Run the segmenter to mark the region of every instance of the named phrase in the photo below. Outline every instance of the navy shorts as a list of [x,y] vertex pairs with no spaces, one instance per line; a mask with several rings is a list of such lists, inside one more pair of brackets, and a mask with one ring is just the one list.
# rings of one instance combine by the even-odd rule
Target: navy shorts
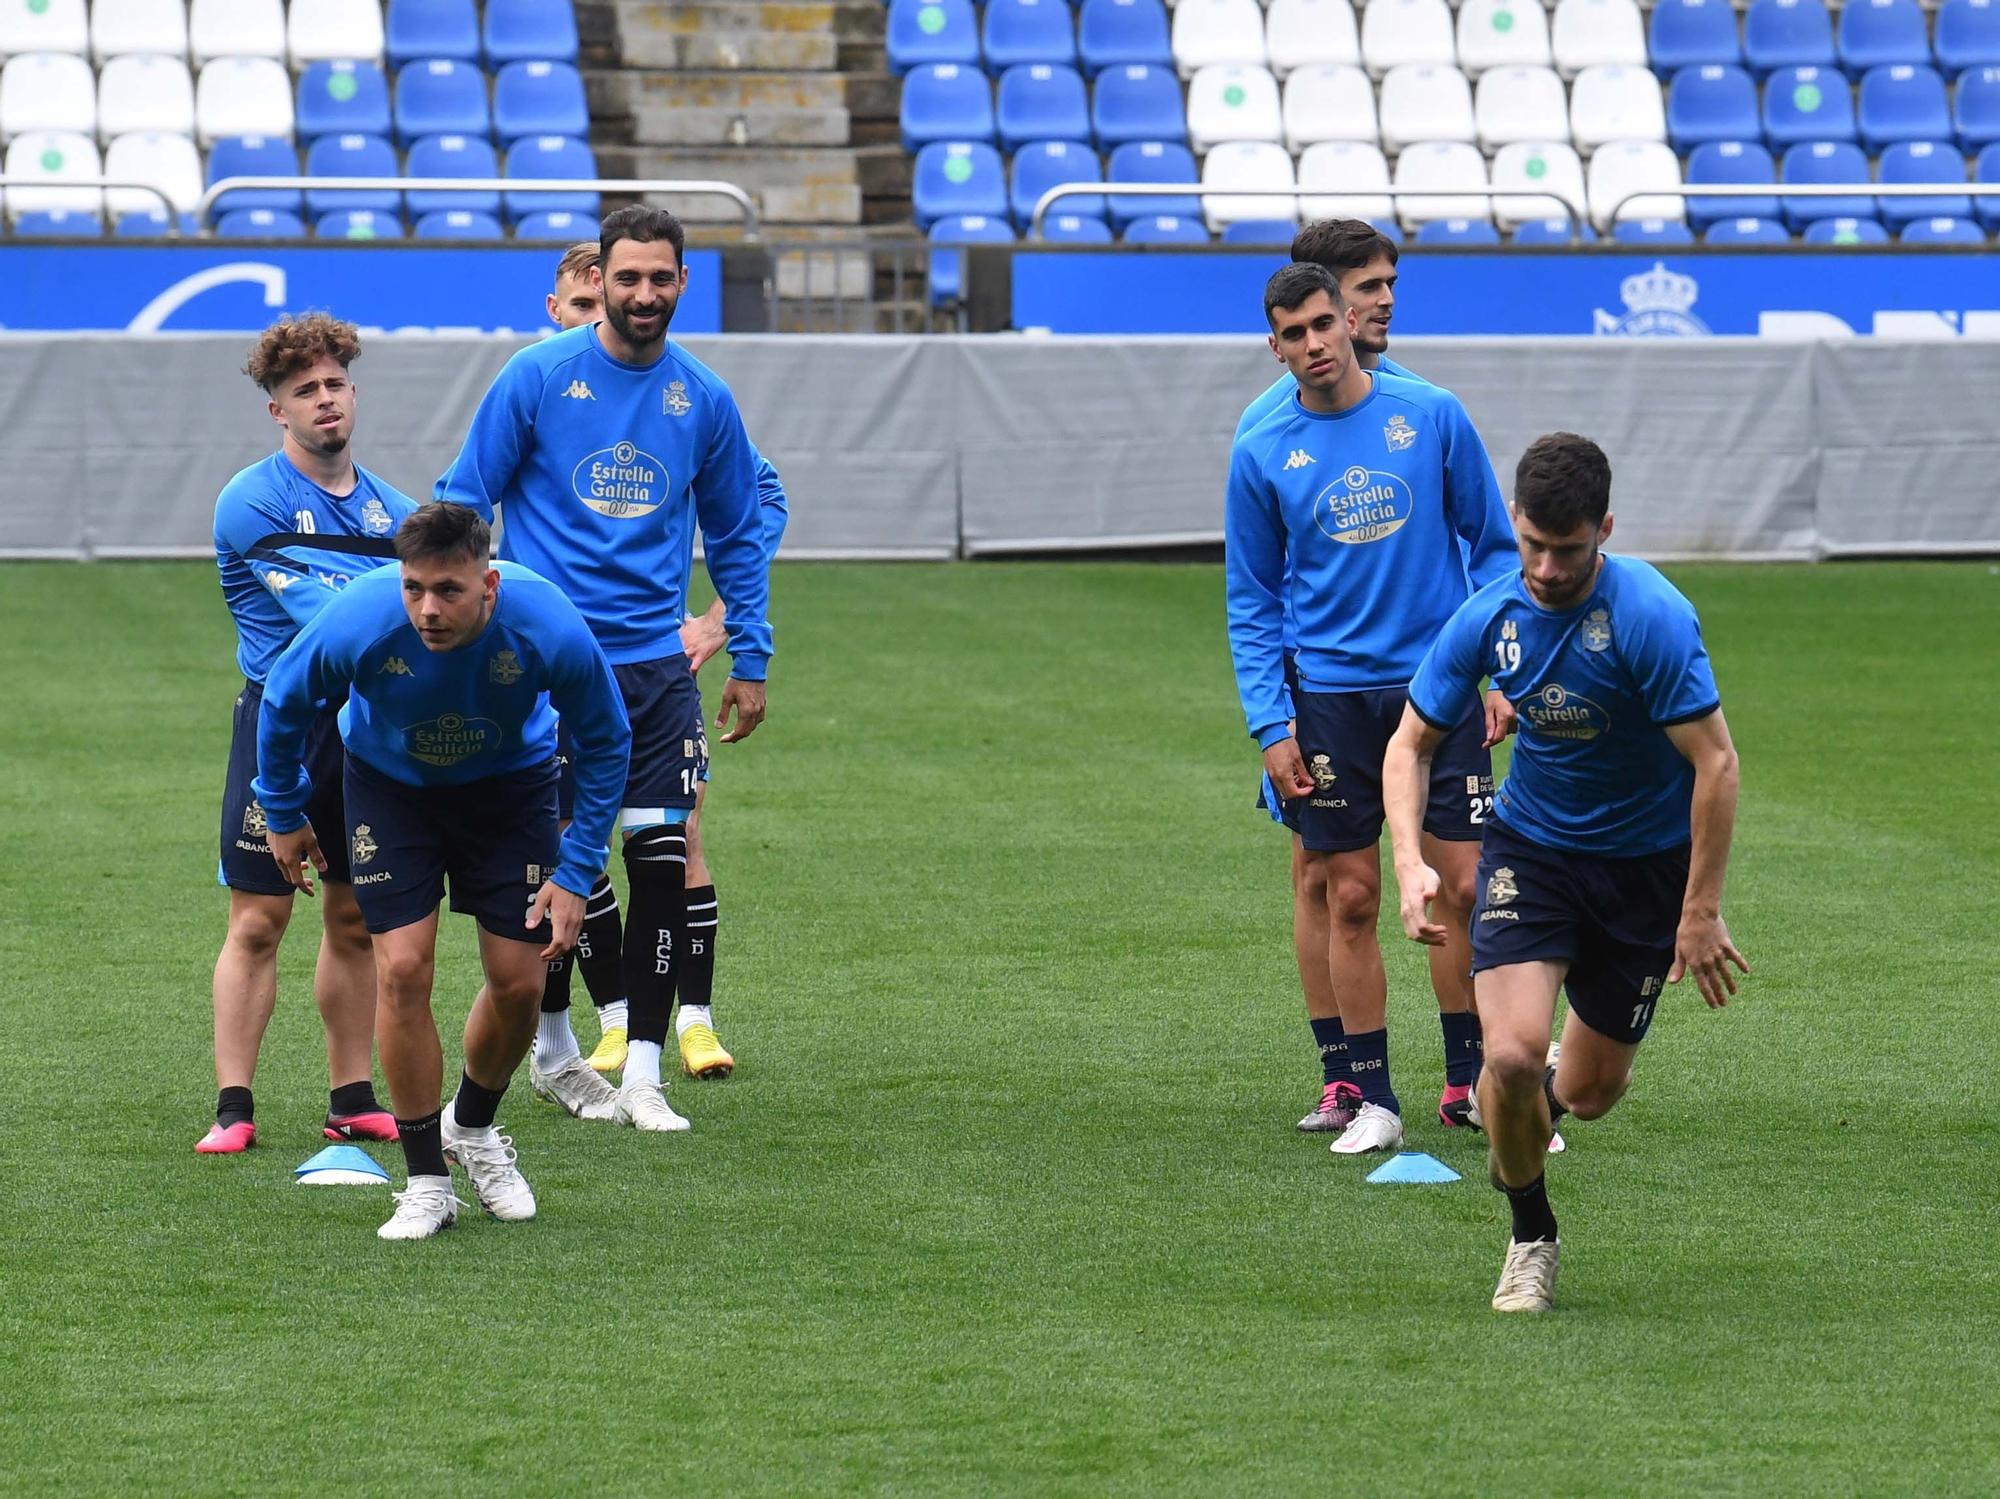
[[[708,752],[699,693],[684,654],[612,667],[632,729],[631,757],[622,807],[675,809],[684,812],[694,807],[699,784],[708,778]],[[569,768],[571,746],[565,725],[558,724],[557,760],[560,770],[559,811],[565,822],[574,814],[574,778]]]
[[[1381,778],[1386,749],[1401,722],[1407,697],[1405,688],[1338,693],[1295,692],[1298,746],[1317,789],[1306,797],[1285,799],[1284,820],[1308,851],[1326,853],[1370,848],[1380,841],[1384,818]],[[1434,754],[1424,831],[1447,841],[1476,841],[1490,816],[1494,788],[1490,753],[1482,747],[1484,728],[1483,705],[1478,704],[1447,733]]]
[[[294,891],[281,875],[268,847],[264,809],[253,799],[252,782],[256,774],[257,733],[262,697],[261,684],[246,682],[233,707],[231,739],[221,813],[218,882],[229,888],[257,894],[288,895]],[[344,837],[343,780],[344,751],[338,728],[336,703],[317,715],[308,732],[303,762],[313,787],[305,810],[329,863],[323,879],[345,884],[350,877]]]
[[1483,839],[1472,925],[1473,971],[1544,960],[1568,962],[1566,985],[1572,1011],[1590,1028],[1615,1041],[1636,1045],[1646,1033],[1672,963],[1689,868],[1689,844],[1637,857],[1607,857],[1554,848],[1527,839],[1498,821],[1489,820]]
[[384,933],[424,919],[438,908],[449,876],[451,909],[473,915],[489,933],[513,940],[547,943],[553,930],[547,919],[535,930],[523,925],[532,900],[558,863],[560,838],[556,798],[557,770],[553,763],[455,786],[416,786],[397,780],[350,756],[347,763],[346,794],[353,889],[369,932]]

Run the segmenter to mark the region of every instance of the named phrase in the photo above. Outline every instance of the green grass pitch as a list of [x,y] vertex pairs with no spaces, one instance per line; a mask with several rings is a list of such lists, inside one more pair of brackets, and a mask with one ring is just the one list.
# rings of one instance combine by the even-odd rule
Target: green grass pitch
[[[1318,1088],[1288,947],[1284,838],[1249,809],[1254,762],[1229,682],[1217,568],[1191,565],[784,566],[771,719],[749,743],[719,749],[709,835],[723,903],[717,1022],[742,1065],[727,1084],[673,1086],[694,1132],[657,1138],[569,1121],[515,1087],[502,1112],[542,1203],[538,1222],[503,1226],[474,1213],[433,1244],[379,1244],[387,1192],[295,1188],[290,1169],[317,1147],[325,1065],[307,983],[314,913],[302,908],[257,1086],[262,1144],[244,1159],[194,1157],[212,1099],[208,982],[224,914],[212,867],[232,678],[227,618],[206,565],[7,566],[0,575],[9,682],[0,707],[0,1392],[0,1492],[25,1495],[1260,1494],[1989,1494],[2000,1490],[2000,1110],[1993,1099],[2000,979],[2000,571],[1984,564],[1671,569],[1701,609],[1745,771],[1726,913],[1756,972],[1723,1014],[1680,992],[1663,1007],[1627,1101],[1551,1167],[1566,1250],[1555,1315],[1502,1320],[1486,1308],[1507,1228],[1477,1141],[1432,1123],[1442,1048],[1418,953],[1388,927],[1394,1060],[1412,1139],[1467,1174],[1451,1187],[1377,1188],[1292,1126]],[[439,990],[449,1063],[474,981],[469,923],[449,920]]]

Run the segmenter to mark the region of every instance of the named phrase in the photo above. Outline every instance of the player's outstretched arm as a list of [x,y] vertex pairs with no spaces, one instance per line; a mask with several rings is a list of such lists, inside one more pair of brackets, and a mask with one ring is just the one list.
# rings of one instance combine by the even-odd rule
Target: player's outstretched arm
[[287,882],[311,895],[312,889],[306,863],[323,870],[326,863],[304,813],[313,785],[302,764],[307,736],[319,703],[338,696],[353,676],[337,633],[345,611],[339,595],[304,628],[268,670],[259,712],[256,773],[251,792],[265,812],[267,843]]
[[[1275,496],[1260,474],[1255,444],[1241,440],[1234,446],[1225,498],[1225,594],[1228,643],[1247,728],[1266,755],[1266,766],[1281,794],[1296,797],[1312,789],[1295,744],[1274,768],[1269,752],[1291,739],[1291,708],[1286,691],[1283,666],[1284,579],[1287,537]],[[1303,787],[1290,780],[1295,762]]]
[[1427,803],[1432,760],[1444,734],[1406,704],[1401,722],[1387,747],[1382,774],[1384,810],[1392,841],[1393,858],[1399,890],[1401,918],[1406,938],[1427,945],[1442,946],[1447,938],[1446,928],[1432,917],[1429,909],[1440,888],[1440,876],[1424,861],[1421,844],[1422,825]]
[[1731,966],[1747,975],[1750,966],[1731,939],[1719,908],[1732,836],[1739,785],[1739,762],[1720,708],[1700,718],[1666,727],[1665,733],[1696,771],[1691,814],[1692,840],[1689,875],[1669,983],[1678,983],[1684,975],[1692,975],[1708,1006],[1721,1008],[1737,990]]

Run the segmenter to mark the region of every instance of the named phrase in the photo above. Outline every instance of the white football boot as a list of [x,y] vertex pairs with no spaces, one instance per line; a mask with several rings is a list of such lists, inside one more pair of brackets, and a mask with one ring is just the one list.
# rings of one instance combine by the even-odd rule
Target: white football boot
[[1328,1148],[1335,1154],[1351,1155],[1399,1150],[1404,1142],[1402,1121],[1396,1113],[1373,1103],[1363,1102],[1353,1121]]
[[1545,1312],[1551,1308],[1559,1255],[1559,1240],[1520,1243],[1510,1241],[1502,1273],[1491,1303],[1493,1310],[1507,1312]]
[[543,1072],[530,1060],[529,1077],[531,1090],[536,1096],[557,1104],[573,1117],[589,1121],[611,1121],[615,1118],[617,1089],[592,1068],[581,1055],[572,1055],[552,1072]]
[[691,1122],[676,1112],[667,1102],[661,1084],[645,1082],[630,1082],[617,1092],[614,1117],[617,1122],[648,1132],[677,1132],[691,1130]]
[[477,1201],[492,1217],[504,1221],[528,1221],[536,1215],[536,1204],[533,1192],[516,1165],[517,1155],[510,1137],[499,1133],[495,1127],[475,1131],[463,1129],[454,1122],[452,1109],[448,1104],[440,1124],[444,1155],[464,1168]]
[[378,1228],[378,1237],[385,1240],[416,1240],[427,1239],[454,1225],[460,1203],[453,1193],[449,1176],[412,1176],[406,1190],[392,1195],[397,1205],[393,1216]]

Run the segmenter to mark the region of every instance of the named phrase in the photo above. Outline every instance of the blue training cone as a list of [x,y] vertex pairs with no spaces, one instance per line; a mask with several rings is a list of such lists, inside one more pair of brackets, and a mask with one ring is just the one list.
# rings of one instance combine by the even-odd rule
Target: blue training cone
[[1438,1159],[1424,1152],[1404,1152],[1396,1154],[1364,1179],[1371,1184],[1432,1184],[1453,1182],[1461,1179],[1460,1174]]
[[390,1178],[386,1170],[358,1146],[342,1144],[325,1148],[295,1168],[295,1178],[300,1185],[366,1185],[387,1184]]

